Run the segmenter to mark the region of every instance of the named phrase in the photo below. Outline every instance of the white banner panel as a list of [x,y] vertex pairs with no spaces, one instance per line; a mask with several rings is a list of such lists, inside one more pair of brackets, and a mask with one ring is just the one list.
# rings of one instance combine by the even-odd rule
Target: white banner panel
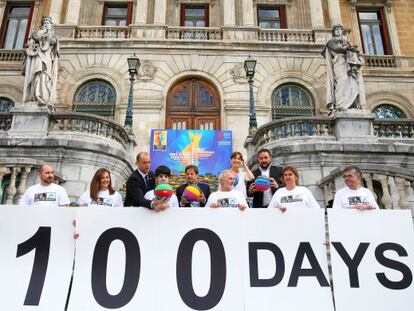
[[241,254],[241,239],[240,216],[244,213],[237,209],[171,209],[158,215],[159,256],[154,260],[158,271],[157,284],[157,304],[158,310],[215,310],[219,311],[244,310],[244,303],[242,285],[242,258],[245,254]]
[[0,262],[0,290],[1,294],[0,305],[1,310],[64,310],[73,266],[74,245],[72,220],[74,219],[74,210],[66,208],[53,208],[2,206],[0,210],[0,243],[1,247]]
[[76,243],[76,252],[74,277],[68,310],[76,311],[87,310],[106,310],[110,309],[123,310],[156,310],[156,301],[154,282],[156,278],[156,271],[160,268],[155,265],[156,258],[162,254],[174,255],[162,252],[157,248],[158,218],[156,213],[145,208],[78,208],[77,213],[77,230],[80,235]]
[[368,310],[383,311],[395,310],[402,311],[412,311],[414,307],[414,289],[413,282],[414,260],[414,230],[410,211],[394,211],[380,210],[366,211],[334,209],[329,211],[329,230],[331,245],[332,266],[336,311],[364,311]]
[[324,210],[300,209],[292,209],[282,213],[277,209],[258,210],[250,209],[244,213],[242,218],[243,234],[243,254],[242,258],[244,262],[243,274],[244,278],[244,293],[246,304],[245,311],[263,311],[278,310],[289,311],[306,310],[333,311],[333,305],[328,270],[325,240]]

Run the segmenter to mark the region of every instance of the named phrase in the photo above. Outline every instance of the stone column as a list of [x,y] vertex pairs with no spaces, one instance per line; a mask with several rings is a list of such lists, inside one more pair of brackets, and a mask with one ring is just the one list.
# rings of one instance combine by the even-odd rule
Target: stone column
[[325,28],[323,14],[323,10],[321,0],[309,0],[312,28],[315,29],[321,29]]
[[339,2],[339,0],[328,0],[328,7],[330,23],[331,27],[334,25],[338,24],[342,24],[341,12]]
[[254,13],[253,6],[253,0],[242,0],[242,16],[243,26],[254,26],[254,22],[253,11]]
[[382,200],[381,200],[387,210],[392,208],[392,199],[389,191],[388,184],[388,176],[384,175],[376,175],[377,178],[380,182],[382,187],[383,193]]
[[224,20],[223,25],[226,26],[235,26],[235,0],[223,0],[223,16]]
[[[61,22],[61,16],[63,5],[63,0],[52,0],[51,3],[50,12],[49,16],[53,17],[52,18],[53,23],[58,24],[62,23]],[[79,0],[78,2],[80,2]],[[70,8],[70,5],[69,6]]]
[[166,11],[167,1],[165,0],[155,0],[154,11],[154,24],[157,25],[165,25],[166,19]]
[[10,183],[7,189],[6,190],[7,198],[5,202],[6,205],[12,205],[14,196],[16,194],[17,190],[15,185],[16,181],[16,177],[18,173],[20,170],[20,168],[14,167],[12,169],[11,167],[11,172]]
[[395,183],[398,191],[399,197],[398,204],[399,208],[403,209],[407,209],[410,208],[410,204],[408,201],[405,191],[405,179],[404,179],[400,177],[395,177]]
[[147,18],[148,4],[148,0],[137,0],[136,7],[135,24],[147,24]]
[[373,185],[372,174],[370,173],[363,173],[363,178],[365,179],[367,186],[367,188],[371,191],[374,196],[374,197],[377,201],[377,196],[375,192],[374,193]]
[[3,193],[2,187],[1,186],[3,179],[4,175],[8,174],[9,173],[9,169],[6,167],[0,167],[0,198],[2,197]]
[[79,15],[81,3],[81,1],[77,0],[69,0],[68,2],[66,15],[65,18],[65,24],[76,25],[78,24]]
[[18,188],[17,189],[17,198],[16,203],[18,203],[26,190],[26,181],[27,177],[30,172],[32,167],[30,166],[26,166],[22,168],[21,173],[20,184]]

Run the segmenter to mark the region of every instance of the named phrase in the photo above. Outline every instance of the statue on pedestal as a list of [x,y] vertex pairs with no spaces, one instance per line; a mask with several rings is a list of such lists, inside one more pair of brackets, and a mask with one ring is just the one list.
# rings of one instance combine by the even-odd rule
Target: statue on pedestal
[[328,41],[322,53],[327,62],[327,94],[326,105],[329,110],[344,110],[352,108],[361,109],[365,107],[365,97],[361,69],[363,62],[361,54],[356,47],[351,45],[346,39],[344,35],[344,28],[339,24],[332,27],[332,39]]
[[53,106],[55,98],[58,70],[59,42],[54,33],[52,20],[50,16],[42,17],[40,30],[30,35],[28,42],[28,46],[26,50],[26,56],[24,64],[23,73],[25,77],[23,99],[23,103],[36,102],[41,106]]

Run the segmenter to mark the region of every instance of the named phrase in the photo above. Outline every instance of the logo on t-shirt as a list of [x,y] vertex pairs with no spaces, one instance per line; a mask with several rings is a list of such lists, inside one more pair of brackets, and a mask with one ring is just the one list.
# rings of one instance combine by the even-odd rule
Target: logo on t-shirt
[[41,193],[35,193],[34,196],[34,202],[47,202],[56,201],[56,193],[54,192],[45,192]]
[[295,195],[282,196],[281,199],[281,203],[287,203],[302,202],[303,200],[303,198],[301,194],[297,194]]
[[359,204],[360,203],[364,203],[362,204],[368,203],[368,198],[364,196],[350,196],[352,197],[348,197],[348,202],[350,206]]
[[112,199],[110,198],[106,198],[98,197],[98,199],[96,201],[94,200],[91,201],[91,204],[99,205],[103,206],[107,206],[112,207]]
[[217,202],[220,208],[221,207],[238,207],[238,202],[236,198],[222,198],[224,199],[219,199]]

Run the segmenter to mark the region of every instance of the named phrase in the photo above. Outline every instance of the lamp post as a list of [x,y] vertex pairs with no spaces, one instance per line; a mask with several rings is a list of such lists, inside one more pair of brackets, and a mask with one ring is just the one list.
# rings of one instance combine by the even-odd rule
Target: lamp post
[[135,56],[135,53],[133,56],[128,58],[127,61],[128,65],[128,69],[130,76],[130,86],[128,98],[127,112],[126,113],[124,126],[126,131],[130,134],[132,133],[133,115],[133,87],[135,79],[135,75],[137,75],[138,74],[138,70],[140,66],[140,62],[139,58]]
[[246,76],[248,80],[249,86],[249,136],[253,136],[256,132],[257,128],[257,124],[256,115],[254,104],[253,91],[253,78],[255,73],[255,69],[257,61],[254,59],[249,55],[249,56],[244,62],[244,68],[246,72]]

